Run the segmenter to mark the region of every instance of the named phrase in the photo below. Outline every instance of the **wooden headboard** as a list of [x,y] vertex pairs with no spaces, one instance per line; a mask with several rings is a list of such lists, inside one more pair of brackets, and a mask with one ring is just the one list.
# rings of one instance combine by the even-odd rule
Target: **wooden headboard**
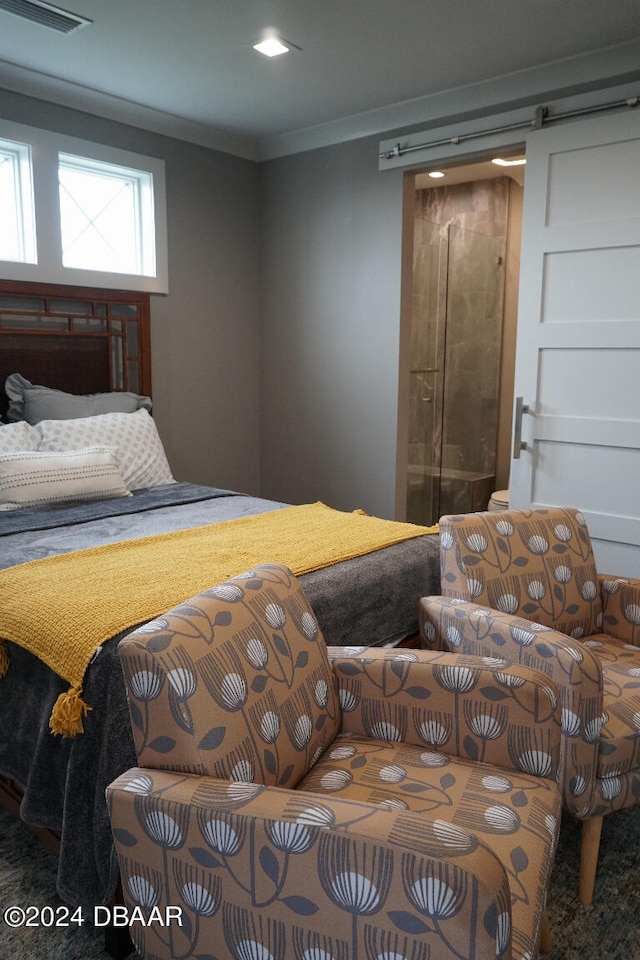
[[151,396],[149,295],[144,293],[0,281],[0,418],[5,419],[8,402],[4,389],[5,378],[12,373],[20,373],[31,382],[77,394],[127,390]]

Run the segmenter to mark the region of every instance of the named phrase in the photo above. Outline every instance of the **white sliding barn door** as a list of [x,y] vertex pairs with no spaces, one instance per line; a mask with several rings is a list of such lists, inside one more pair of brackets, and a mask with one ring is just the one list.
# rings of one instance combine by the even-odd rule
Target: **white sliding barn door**
[[514,435],[509,501],[513,507],[554,505],[578,507],[584,514],[592,536],[599,572],[640,577],[640,107],[623,113],[605,114],[530,133],[528,137],[518,321],[515,393],[529,409],[522,415],[522,451]]

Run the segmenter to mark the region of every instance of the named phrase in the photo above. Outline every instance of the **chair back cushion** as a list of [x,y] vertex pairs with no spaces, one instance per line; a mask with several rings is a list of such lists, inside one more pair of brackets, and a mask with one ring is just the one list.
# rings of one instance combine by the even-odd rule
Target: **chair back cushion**
[[466,600],[540,623],[578,639],[601,630],[602,611],[596,566],[588,530],[583,516],[578,510],[567,508],[538,508],[441,517],[440,523],[441,565],[441,595]]
[[338,733],[341,716],[336,686],[321,631],[300,585],[287,566],[268,564],[204,592],[128,635],[119,645],[138,759],[140,766],[210,775],[217,778],[293,788]]

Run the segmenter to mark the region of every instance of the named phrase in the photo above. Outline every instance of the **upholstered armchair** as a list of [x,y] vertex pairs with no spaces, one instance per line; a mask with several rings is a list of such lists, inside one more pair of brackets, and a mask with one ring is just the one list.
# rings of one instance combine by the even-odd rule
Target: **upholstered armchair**
[[562,701],[563,735],[563,793],[565,810],[582,820],[579,898],[582,903],[592,902],[603,816],[637,803],[640,798],[640,580],[598,575],[585,518],[575,509],[539,509],[442,517],[440,521],[442,597],[423,598],[420,611],[422,646],[429,649],[446,649],[479,656],[504,658],[542,670],[558,687]]
[[147,918],[130,926],[137,948],[146,959],[190,957],[242,960],[426,960],[536,958],[559,823],[560,704],[556,689],[541,672],[505,661],[416,650],[327,648],[299,583],[285,566],[266,565],[203,593],[126,637],[119,648],[128,693],[139,766],[120,776],[106,791],[126,902],[131,916]]

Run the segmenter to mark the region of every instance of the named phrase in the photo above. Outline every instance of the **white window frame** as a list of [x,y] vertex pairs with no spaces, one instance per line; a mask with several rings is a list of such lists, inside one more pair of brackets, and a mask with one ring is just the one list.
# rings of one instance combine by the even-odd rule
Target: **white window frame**
[[[119,165],[109,164],[73,154],[58,152],[59,177],[65,171],[71,171],[81,174],[95,175],[105,180],[116,182],[121,186],[126,182],[132,193],[133,218],[129,225],[133,227],[133,251],[132,256],[135,268],[126,272],[147,276],[156,276],[155,257],[155,246],[147,226],[154,223],[153,196],[153,177],[151,173]],[[60,180],[60,207],[62,224],[64,224],[64,206],[62,200],[62,180]],[[64,237],[64,229],[62,229],[63,265],[68,268],[69,262],[65,262]]]
[[[37,263],[0,260],[0,273],[3,279],[32,282],[142,291],[152,293],[168,293],[168,259],[165,166],[162,160],[7,121],[0,118],[0,139],[29,145],[31,150],[35,221],[37,240]],[[58,168],[58,158],[61,153],[151,174],[153,179],[153,204],[155,235],[155,276],[146,276],[142,274],[120,273],[65,267],[62,261]]]
[[37,253],[36,228],[35,222],[31,150],[29,144],[6,139],[0,139],[0,152],[10,165],[14,187],[15,215],[18,250],[18,256],[9,262],[37,263]]

